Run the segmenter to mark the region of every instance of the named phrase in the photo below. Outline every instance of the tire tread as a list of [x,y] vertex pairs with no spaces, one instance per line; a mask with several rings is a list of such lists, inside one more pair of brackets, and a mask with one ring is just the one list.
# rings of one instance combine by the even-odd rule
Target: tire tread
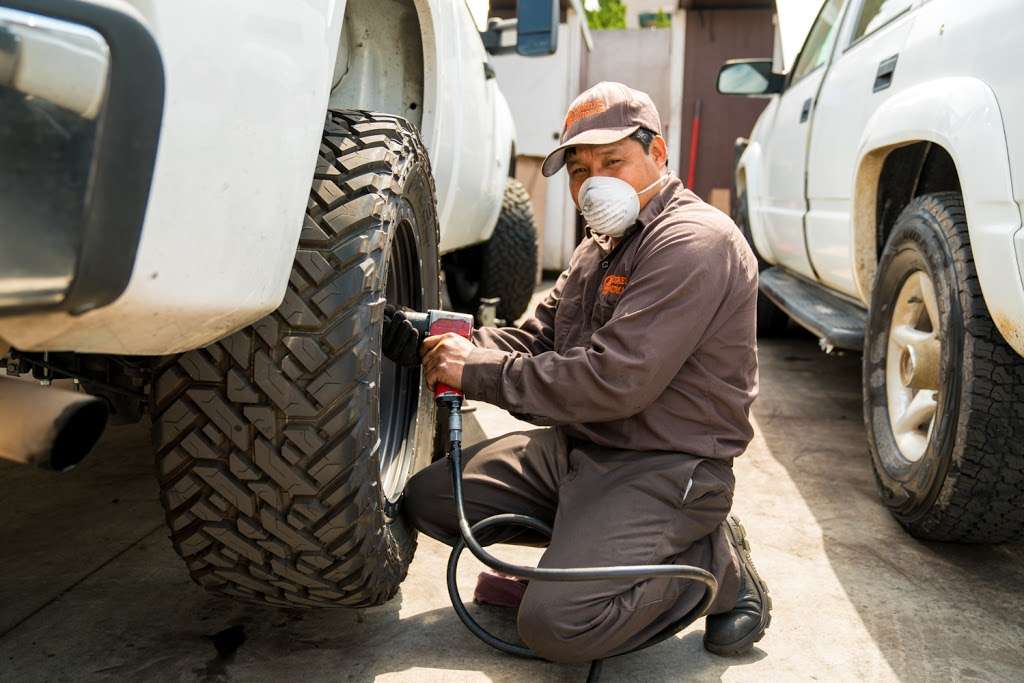
[[202,350],[190,352],[163,365],[153,384],[152,407],[158,478],[172,544],[187,565],[193,579],[208,590],[254,602],[282,606],[370,606],[393,597],[415,550],[415,534],[388,528],[378,481],[377,439],[370,428],[377,410],[375,350],[383,308],[379,285],[386,241],[383,229],[394,209],[390,201],[415,167],[426,165],[427,156],[412,126],[397,117],[354,111],[331,111],[328,116],[293,270],[282,305],[270,316]]
[[497,310],[497,317],[511,324],[527,310],[537,283],[539,273],[537,231],[529,195],[521,182],[513,178],[508,178],[498,222],[491,238],[484,247],[480,287],[481,297],[501,297]]
[[963,368],[958,417],[950,465],[934,502],[924,514],[900,520],[914,536],[932,540],[987,543],[1024,540],[1024,361],[1006,342],[991,318],[983,296],[971,247],[966,212],[961,195],[953,191],[922,196],[908,206],[900,220],[917,213],[937,222],[951,251],[964,325]]

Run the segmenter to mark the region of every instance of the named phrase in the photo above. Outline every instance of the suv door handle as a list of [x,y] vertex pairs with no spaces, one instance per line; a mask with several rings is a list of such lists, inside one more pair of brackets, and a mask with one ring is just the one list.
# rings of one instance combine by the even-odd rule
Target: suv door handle
[[808,120],[811,109],[812,103],[813,98],[809,98],[803,103],[800,115],[800,123],[804,123]]
[[897,62],[898,53],[880,62],[878,68],[874,82],[873,89],[874,94],[891,86]]

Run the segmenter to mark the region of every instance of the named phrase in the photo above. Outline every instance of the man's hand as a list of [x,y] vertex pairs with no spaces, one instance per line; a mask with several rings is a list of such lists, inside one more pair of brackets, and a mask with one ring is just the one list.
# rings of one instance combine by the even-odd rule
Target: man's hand
[[419,334],[401,310],[387,304],[385,308],[382,335],[382,351],[383,355],[402,367],[414,367],[420,363],[418,350],[420,345]]
[[462,391],[462,380],[465,361],[474,347],[473,343],[464,337],[453,333],[427,337],[421,345],[420,352],[423,358],[423,367],[427,384],[432,390],[438,382],[458,390]]

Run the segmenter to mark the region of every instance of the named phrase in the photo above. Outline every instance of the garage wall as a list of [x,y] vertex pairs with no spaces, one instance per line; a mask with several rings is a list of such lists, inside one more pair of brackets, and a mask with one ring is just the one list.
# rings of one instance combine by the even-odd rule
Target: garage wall
[[637,29],[593,31],[594,50],[590,54],[582,90],[590,87],[601,81],[616,81],[648,93],[654,102],[660,114],[666,138],[674,133],[670,130],[671,92],[670,71],[672,30],[667,29]]
[[680,158],[675,167],[681,178],[686,179],[690,150],[690,133],[697,99],[702,100],[701,130],[697,149],[696,180],[694,189],[704,200],[710,200],[712,188],[733,189],[733,147],[735,138],[748,136],[755,120],[766,105],[768,100],[718,95],[715,88],[718,69],[725,60],[741,58],[772,58],[773,26],[771,9],[749,9],[688,10],[686,21],[682,117],[683,133]]

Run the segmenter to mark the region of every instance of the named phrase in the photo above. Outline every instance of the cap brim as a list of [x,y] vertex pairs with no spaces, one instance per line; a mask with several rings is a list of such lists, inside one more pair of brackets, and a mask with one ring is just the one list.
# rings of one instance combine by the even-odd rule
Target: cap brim
[[582,132],[561,144],[546,157],[542,165],[542,173],[545,177],[549,177],[557,173],[565,163],[565,150],[581,145],[593,145],[610,144],[624,139],[638,130],[640,125],[623,127],[593,129]]

